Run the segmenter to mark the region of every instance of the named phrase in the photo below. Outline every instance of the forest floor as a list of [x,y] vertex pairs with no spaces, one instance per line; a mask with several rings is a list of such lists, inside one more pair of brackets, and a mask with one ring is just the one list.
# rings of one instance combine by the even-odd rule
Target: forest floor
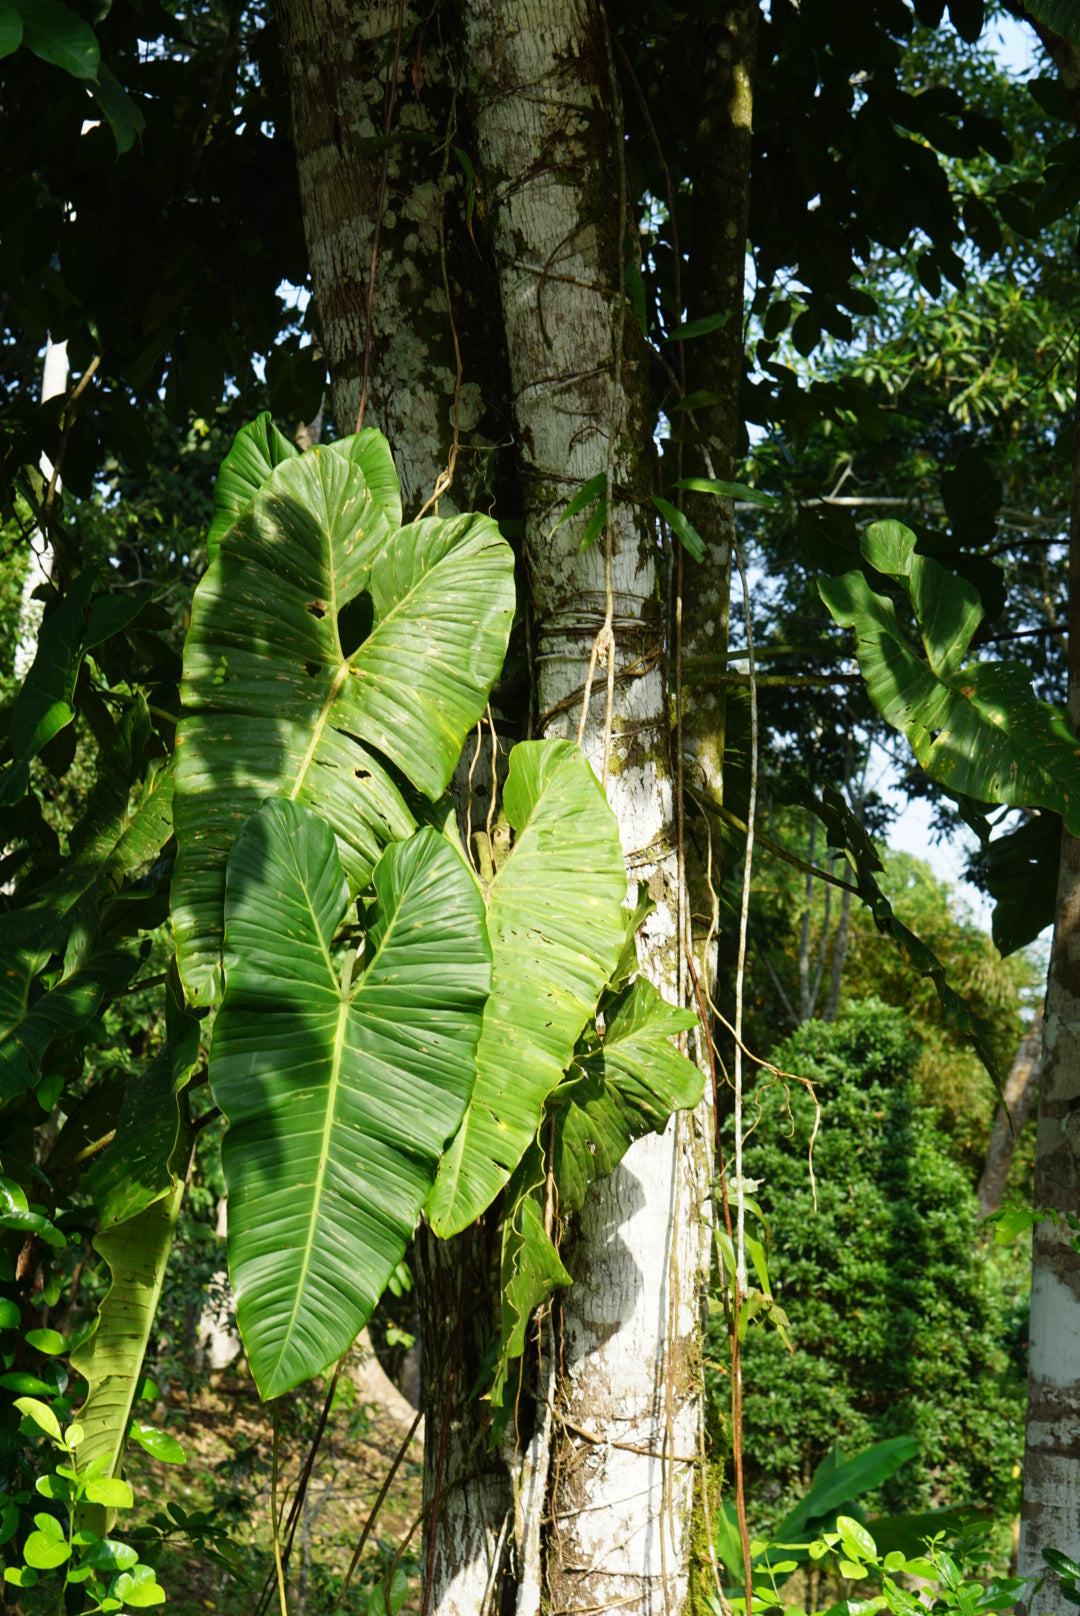
[[[249,1376],[231,1373],[209,1375],[208,1383],[187,1392],[173,1388],[155,1408],[153,1423],[177,1438],[187,1454],[184,1466],[160,1463],[130,1443],[125,1468],[136,1495],[136,1527],[173,1503],[185,1512],[207,1511],[216,1529],[229,1531],[231,1570],[181,1539],[167,1545],[157,1570],[173,1615],[278,1616],[280,1603],[275,1582],[271,1525],[271,1489],[274,1431],[272,1408],[262,1403]],[[328,1616],[337,1604],[346,1572],[372,1507],[408,1431],[401,1409],[363,1401],[353,1382],[343,1375],[315,1462],[287,1568],[288,1616]],[[344,1602],[349,1612],[382,1616],[384,1601],[377,1594],[421,1508],[423,1443],[414,1436],[384,1502]],[[321,1411],[326,1386],[319,1383],[280,1400],[278,1502],[287,1514]],[[419,1529],[399,1559],[409,1587],[405,1602],[391,1601],[394,1616],[419,1609]]]

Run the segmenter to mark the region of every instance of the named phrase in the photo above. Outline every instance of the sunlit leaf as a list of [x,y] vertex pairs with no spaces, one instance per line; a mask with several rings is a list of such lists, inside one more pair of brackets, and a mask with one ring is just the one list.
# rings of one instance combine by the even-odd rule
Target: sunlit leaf
[[624,931],[626,879],[617,827],[601,788],[579,748],[566,741],[522,742],[512,753],[503,804],[515,837],[513,850],[486,890],[487,918],[493,953],[493,982],[477,1058],[477,1082],[465,1121],[446,1154],[427,1211],[433,1228],[443,1237],[463,1228],[494,1200],[534,1137],[547,1095],[556,1087],[570,1061],[578,1037],[618,959]]
[[179,850],[173,889],[174,926],[181,974],[192,1002],[210,1003],[218,991],[226,861],[240,826],[266,797],[278,795],[314,806],[335,831],[339,854],[354,891],[364,887],[386,843],[410,835],[418,822],[404,800],[395,769],[432,801],[441,796],[502,663],[514,607],[513,555],[490,518],[429,519],[397,529],[386,485],[388,450],[378,434],[367,432],[287,459],[272,471],[249,507],[223,535],[217,555],[196,591],[184,659],[183,714],[176,740],[176,822]]
[[443,1147],[460,1122],[474,1082],[476,1049],[492,973],[482,899],[466,863],[447,841],[428,828],[386,850],[374,873],[375,894],[361,963],[335,966],[331,944],[348,905],[347,885],[330,828],[309,808],[272,799],[246,825],[230,858],[226,914],[226,993],[214,1029],[210,1073],[214,1095],[230,1123],[222,1153],[229,1194],[229,1260],[239,1326],[253,1374],[263,1397],[274,1397],[316,1374],[345,1350],[362,1328],[401,1257],[432,1184]]

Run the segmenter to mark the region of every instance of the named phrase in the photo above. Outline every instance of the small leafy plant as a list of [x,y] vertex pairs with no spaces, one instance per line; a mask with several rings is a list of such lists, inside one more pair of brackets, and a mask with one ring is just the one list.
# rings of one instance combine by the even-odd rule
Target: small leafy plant
[[1080,1606],[1080,1564],[1057,1549],[1050,1548],[1042,1550],[1044,1562],[1058,1575],[1061,1595],[1067,1602]]
[[[986,1561],[985,1538],[990,1523],[978,1523],[962,1532],[952,1552],[945,1548],[946,1534],[942,1531],[925,1540],[925,1553],[909,1556],[897,1548],[881,1555],[877,1541],[867,1526],[850,1516],[839,1516],[835,1529],[808,1543],[776,1543],[764,1546],[755,1566],[754,1612],[782,1611],[785,1616],[808,1616],[799,1604],[784,1605],[778,1585],[800,1567],[804,1553],[816,1564],[831,1560],[840,1578],[855,1584],[880,1583],[881,1591],[864,1598],[850,1594],[814,1616],[870,1616],[873,1612],[888,1611],[897,1616],[922,1616],[926,1612],[956,1612],[960,1616],[981,1616],[985,1613],[1011,1611],[1020,1599],[1031,1596],[1041,1585],[1040,1578],[992,1577],[986,1580],[972,1573]],[[746,1599],[730,1599],[731,1610],[745,1612]],[[921,1587],[902,1586],[900,1578],[916,1579]],[[711,1596],[711,1608],[720,1616],[720,1601]]]
[[[141,1562],[137,1548],[110,1535],[108,1526],[116,1511],[133,1508],[132,1488],[123,1478],[105,1475],[106,1460],[98,1459],[77,1471],[74,1456],[84,1433],[77,1421],[63,1429],[51,1407],[33,1397],[22,1397],[14,1405],[24,1417],[24,1436],[33,1436],[35,1428],[48,1438],[59,1459],[54,1469],[36,1478],[36,1491],[45,1506],[33,1515],[34,1528],[22,1544],[23,1565],[6,1565],[3,1580],[24,1591],[44,1586],[55,1595],[57,1611],[64,1611],[68,1588],[81,1584],[87,1599],[83,1611],[112,1613],[164,1604],[165,1594],[151,1565]],[[4,1535],[10,1540],[17,1530],[21,1508],[32,1505],[32,1495],[26,1490],[6,1499],[3,1514]]]

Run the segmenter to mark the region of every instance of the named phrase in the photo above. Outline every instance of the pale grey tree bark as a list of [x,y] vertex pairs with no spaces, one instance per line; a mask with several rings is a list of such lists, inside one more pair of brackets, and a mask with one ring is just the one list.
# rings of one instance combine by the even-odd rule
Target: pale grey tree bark
[[[1058,1214],[1037,1223],[1033,1231],[1028,1393],[1018,1566],[1021,1575],[1043,1575],[1042,1549],[1055,1548],[1080,1561],[1080,1258],[1063,1215],[1080,1208],[1080,840],[1064,830],[1045,1009],[1034,1181],[1034,1205]],[[1069,568],[1069,707],[1074,727],[1080,732],[1080,367],[1074,413]],[[1043,1616],[1063,1616],[1076,1609],[1064,1597],[1052,1573],[1033,1607]]]
[[[465,229],[464,175],[446,141],[471,143],[455,129],[464,109],[459,93],[460,43],[455,20],[444,10],[427,22],[429,6],[404,5],[398,49],[398,5],[391,0],[353,8],[334,0],[285,0],[279,11],[291,88],[300,192],[315,296],[330,374],[333,415],[339,435],[354,431],[363,383],[372,243],[386,157],[386,184],[371,307],[371,336],[364,424],[382,429],[394,453],[407,518],[418,513],[448,463],[453,442],[457,364],[443,274],[449,285],[463,371],[457,411],[461,445],[454,484],[443,496],[440,512],[489,506],[491,445],[505,434],[505,367],[495,281]],[[493,1307],[477,1241],[467,1257],[463,1237],[444,1243],[420,1238],[416,1252],[426,1426],[424,1503],[431,1510],[439,1482],[439,1512],[434,1548],[432,1613],[480,1612],[493,1587],[492,1556],[513,1498],[509,1473],[497,1454],[488,1456],[478,1410],[468,1397],[478,1374]],[[455,1327],[466,1262],[469,1317],[455,1362]],[[394,80],[396,59],[392,143],[383,140],[386,99]],[[438,1440],[444,1420],[448,1427],[445,1449]]]
[[[645,505],[650,489],[647,358],[623,290],[621,247],[630,221],[625,198],[620,212],[622,116],[604,15],[586,0],[476,0],[466,7],[466,41],[478,150],[498,269],[524,499],[526,547],[535,630],[539,726],[547,735],[576,735],[591,649],[611,607],[616,677],[607,794],[618,819],[630,880],[647,888],[657,905],[640,942],[643,967],[669,994],[675,990],[682,917],[676,870],[673,786],[659,657],[662,633],[655,533]],[[709,1251],[701,1214],[707,1193],[707,1143],[693,1119],[637,1142],[612,1177],[594,1188],[564,1253],[576,1283],[561,1304],[560,1378],[548,1416],[551,1422],[550,1528],[543,1558],[520,1588],[518,1610],[531,1613],[545,1601],[560,1611],[682,1609],[686,1595],[693,1471],[683,1460],[695,1451],[700,1374],[700,1301]],[[582,520],[553,527],[574,491],[610,466],[616,496],[609,514],[610,600],[602,542],[580,555]],[[604,669],[583,726],[584,749],[600,774],[606,749]]]

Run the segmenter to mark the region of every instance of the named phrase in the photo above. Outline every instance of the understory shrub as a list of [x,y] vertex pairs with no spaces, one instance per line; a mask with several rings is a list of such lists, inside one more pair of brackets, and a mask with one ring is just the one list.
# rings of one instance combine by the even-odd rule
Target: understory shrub
[[[775,1330],[751,1331],[744,1354],[744,1447],[753,1527],[761,1533],[808,1485],[816,1467],[837,1440],[848,1454],[886,1437],[913,1434],[920,1454],[897,1473],[870,1507],[898,1511],[968,1503],[1013,1511],[1023,1442],[1022,1354],[1015,1351],[1016,1314],[1003,1293],[992,1244],[977,1241],[977,1201],[965,1172],[952,1157],[934,1111],[918,1104],[914,1086],[919,1050],[902,1012],[867,998],[832,1023],[806,1023],[774,1053],[777,1067],[812,1081],[821,1105],[821,1122],[813,1152],[817,1211],[807,1164],[815,1107],[804,1087],[759,1074],[749,1114],[761,1116],[746,1146],[745,1173],[754,1181],[769,1231],[769,1265],[776,1299],[789,1318],[794,1359]],[[719,1339],[710,1356],[723,1358]]]

